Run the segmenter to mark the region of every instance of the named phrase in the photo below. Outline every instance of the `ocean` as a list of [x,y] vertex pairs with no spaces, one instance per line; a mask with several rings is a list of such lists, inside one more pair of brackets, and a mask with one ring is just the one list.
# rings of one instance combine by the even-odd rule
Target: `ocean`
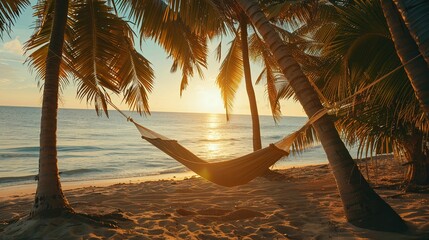
[[[177,174],[189,171],[180,164],[141,138],[137,129],[115,110],[109,111],[109,119],[105,115],[98,117],[94,110],[70,109],[60,109],[58,119],[58,156],[61,181],[82,181],[108,179],[118,179],[138,177],[155,176],[165,174]],[[200,157],[209,161],[216,161],[225,160],[243,155],[252,151],[252,139],[251,118],[247,115],[232,115],[228,122],[223,114],[188,113],[153,112],[149,117],[141,116],[133,112],[126,112],[138,123],[179,142]],[[0,187],[34,183],[34,178],[38,171],[39,138],[41,109],[28,107],[12,107],[0,106]],[[262,142],[264,146],[277,141],[302,126],[306,121],[307,117],[283,117],[277,125],[271,116],[260,116]],[[274,168],[281,168],[311,164],[327,163],[326,156],[320,144],[318,144],[299,155],[286,157],[278,162]]]

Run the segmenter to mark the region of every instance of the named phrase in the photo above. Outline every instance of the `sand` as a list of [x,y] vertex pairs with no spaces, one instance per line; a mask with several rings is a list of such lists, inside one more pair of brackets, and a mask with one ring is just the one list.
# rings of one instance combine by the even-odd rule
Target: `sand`
[[[389,164],[379,163],[378,177],[370,176],[376,190],[403,218],[411,228],[410,232],[405,234],[386,233],[357,228],[346,222],[336,186],[328,165],[320,165],[280,170],[281,175],[273,179],[258,178],[243,186],[228,188],[218,186],[198,177],[192,177],[185,180],[162,180],[137,183],[125,183],[100,187],[94,186],[65,190],[65,194],[76,211],[94,214],[119,213],[126,217],[128,221],[119,221],[119,228],[107,228],[83,223],[72,219],[60,218],[53,221],[26,222],[34,233],[34,239],[191,239],[420,239],[429,238],[429,194],[419,193],[403,193],[400,189],[404,168],[389,160]],[[12,231],[6,227],[5,221],[23,216],[28,213],[32,203],[33,192],[19,193],[0,198],[0,234],[5,239],[14,239],[8,234]]]

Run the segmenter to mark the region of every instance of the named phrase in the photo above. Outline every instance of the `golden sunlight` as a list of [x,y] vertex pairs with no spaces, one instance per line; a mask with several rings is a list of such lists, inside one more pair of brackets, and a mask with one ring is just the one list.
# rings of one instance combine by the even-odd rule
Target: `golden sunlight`
[[213,114],[209,114],[206,119],[207,125],[206,140],[207,138],[208,142],[206,145],[207,152],[210,158],[217,156],[220,150],[220,145],[218,141],[220,138],[221,140],[221,134],[219,130],[219,123],[220,119],[219,119],[221,115]]
[[220,94],[220,92],[216,89],[204,89],[206,90],[199,91],[197,97],[196,101],[199,101],[198,108],[199,112],[208,113],[223,113],[224,109]]

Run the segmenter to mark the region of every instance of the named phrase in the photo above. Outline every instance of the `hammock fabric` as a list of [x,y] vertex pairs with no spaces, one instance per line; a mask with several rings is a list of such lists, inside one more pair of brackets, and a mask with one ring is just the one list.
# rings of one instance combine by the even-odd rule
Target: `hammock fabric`
[[289,149],[292,144],[294,138],[293,134],[285,138],[274,144],[270,144],[268,147],[234,159],[217,162],[208,162],[198,157],[180,144],[175,140],[170,139],[155,132],[136,123],[131,119],[141,134],[144,139],[188,168],[202,177],[216,184],[228,187],[231,187],[244,184],[259,176],[267,170],[272,165],[283,157],[289,155]]

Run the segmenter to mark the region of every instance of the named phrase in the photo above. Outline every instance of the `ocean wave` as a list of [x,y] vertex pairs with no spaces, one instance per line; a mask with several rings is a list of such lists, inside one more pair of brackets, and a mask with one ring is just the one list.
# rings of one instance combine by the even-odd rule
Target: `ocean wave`
[[189,170],[185,167],[183,166],[180,166],[176,167],[170,168],[167,170],[163,170],[158,173],[163,174],[179,173],[188,171]]
[[99,151],[104,150],[103,148],[91,146],[81,146],[75,145],[77,146],[60,146],[58,147],[58,151],[69,151],[78,152],[95,151]]
[[39,157],[39,153],[38,152],[36,153],[0,153],[0,160],[3,159],[8,159],[25,158],[37,158]]
[[282,135],[274,135],[265,137],[266,139],[275,140],[280,140],[284,138],[286,136],[284,135],[280,134]]
[[39,146],[33,146],[29,147],[24,147],[8,148],[4,149],[4,151],[11,152],[39,152]]
[[229,142],[240,141],[243,139],[237,138],[221,138],[217,139],[201,139],[197,141],[199,142]]
[[71,170],[61,171],[60,174],[62,176],[66,175],[67,176],[83,174],[99,172],[103,172],[103,171],[98,169],[92,168],[83,168],[79,169],[75,169]]
[[165,167],[165,164],[163,163],[144,163],[144,167],[147,168],[156,168]]
[[27,175],[29,176],[25,176],[9,177],[0,177],[0,184],[9,183],[19,182],[26,181],[34,181],[36,176],[37,175]]
[[[93,173],[106,172],[98,169],[81,168],[83,169],[77,169],[62,171],[60,171],[60,176],[69,176],[67,177],[73,176],[91,173]],[[37,178],[36,176],[38,175],[26,175],[28,176],[24,176],[4,177],[0,177],[0,184],[11,183],[21,182],[26,181],[33,181]]]

